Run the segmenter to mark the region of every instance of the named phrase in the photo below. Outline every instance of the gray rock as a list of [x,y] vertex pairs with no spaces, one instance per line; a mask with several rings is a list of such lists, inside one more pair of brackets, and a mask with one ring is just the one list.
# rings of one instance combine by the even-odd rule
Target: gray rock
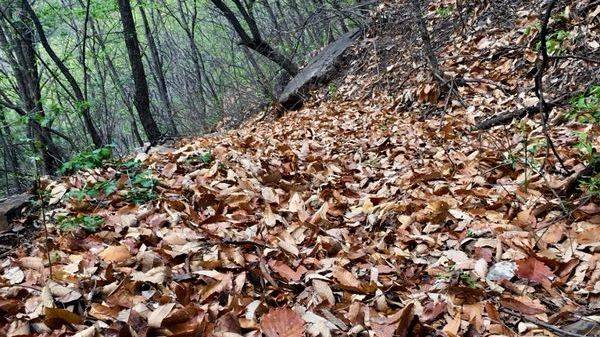
[[498,281],[504,279],[508,280],[512,279],[515,275],[516,263],[509,261],[502,261],[493,265],[489,270],[486,278],[490,281]]
[[321,84],[329,80],[335,71],[343,54],[353,43],[360,35],[361,30],[357,29],[343,35],[325,48],[313,58],[312,62],[302,69],[285,87],[279,98],[279,102],[285,109],[294,109],[301,106],[304,96],[312,86]]
[[10,221],[14,218],[18,216],[22,208],[28,204],[30,200],[33,196],[28,193],[22,193],[24,194],[13,195],[0,202],[0,231],[4,231],[8,229]]

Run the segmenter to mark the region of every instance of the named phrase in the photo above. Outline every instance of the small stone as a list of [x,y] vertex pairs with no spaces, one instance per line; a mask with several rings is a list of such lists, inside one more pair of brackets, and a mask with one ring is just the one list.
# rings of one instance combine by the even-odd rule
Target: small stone
[[486,278],[490,281],[499,281],[504,279],[508,280],[512,279],[515,275],[516,263],[509,261],[502,261],[495,264],[490,268]]

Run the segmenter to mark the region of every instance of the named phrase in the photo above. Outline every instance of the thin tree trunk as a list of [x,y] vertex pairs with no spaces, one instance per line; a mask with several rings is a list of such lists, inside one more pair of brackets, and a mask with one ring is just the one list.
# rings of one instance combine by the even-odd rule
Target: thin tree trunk
[[141,146],[143,146],[143,140],[140,134],[139,129],[130,100],[128,98],[128,94],[120,78],[113,61],[108,52],[106,46],[104,42],[100,37],[101,35],[97,29],[95,25],[93,19],[90,24],[95,36],[99,36],[97,40],[100,47],[104,55],[106,55],[105,59],[107,67],[109,71],[109,75],[112,81],[117,88],[121,99],[126,108],[131,120],[130,124],[132,129],[132,133],[136,142]]
[[417,27],[423,44],[422,48],[432,72],[437,81],[441,84],[445,83],[444,75],[441,70],[439,64],[437,57],[435,54],[431,41],[426,22],[424,18],[421,6],[421,0],[411,0],[412,7],[415,14]]
[[0,23],[0,46],[4,50],[15,77],[17,84],[17,90],[24,109],[14,105],[10,107],[22,116],[27,116],[30,129],[37,142],[34,146],[35,150],[39,152],[42,158],[44,166],[44,173],[48,174],[52,174],[59,168],[62,158],[62,154],[60,150],[53,141],[51,136],[50,129],[41,125],[35,117],[45,118],[45,114],[41,102],[41,97],[40,82],[34,46],[34,39],[32,31],[27,25],[27,17],[20,11],[19,21],[12,23],[12,26],[15,30],[14,34],[8,34],[8,30],[5,31]]
[[93,142],[96,147],[101,147],[103,142],[99,134],[92,121],[90,113],[89,104],[85,98],[83,93],[77,82],[69,70],[51,47],[46,37],[45,32],[39,19],[27,0],[22,0],[23,7],[31,19],[36,30],[41,43],[44,49],[67,80],[73,91],[73,93],[78,101],[79,107],[83,116],[85,126]]
[[123,32],[135,87],[135,93],[134,104],[145,132],[152,145],[158,143],[161,137],[160,131],[150,111],[149,92],[144,68],[141,56],[135,25],[129,0],[117,0],[123,28]]
[[[146,14],[140,3],[139,10],[142,18],[144,29],[150,52],[150,57],[153,70],[157,81],[157,85],[160,98],[166,111],[167,119],[173,135],[178,135],[178,131],[174,119],[173,112],[165,79],[162,61],[151,30],[149,24]],[[138,4],[141,2],[138,0]]]
[[254,56],[247,47],[244,46],[243,50],[249,62],[254,69],[256,76],[253,76],[258,79],[256,80],[261,88],[266,98],[273,100],[276,98],[268,84],[266,77],[264,73],[260,67]]
[[212,3],[218,8],[228,21],[239,36],[241,40],[240,43],[257,52],[278,65],[291,75],[294,76],[298,73],[299,69],[297,65],[277,51],[269,44],[265,41],[262,38],[257,25],[253,17],[244,7],[240,0],[233,0],[236,6],[241,13],[250,30],[250,36],[232,11],[222,0],[211,0]]
[[[16,192],[21,192],[25,187],[18,172],[22,172],[21,169],[17,152],[13,139],[12,133],[5,119],[4,112],[0,110],[0,137],[2,141],[2,145],[5,152],[4,153],[6,164],[5,163],[6,175],[9,171],[12,172],[12,176]],[[7,183],[7,190],[9,187]]]

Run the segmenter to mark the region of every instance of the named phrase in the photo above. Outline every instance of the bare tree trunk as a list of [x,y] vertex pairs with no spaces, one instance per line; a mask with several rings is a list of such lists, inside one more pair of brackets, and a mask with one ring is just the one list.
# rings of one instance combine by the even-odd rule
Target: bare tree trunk
[[243,50],[249,62],[254,69],[256,76],[253,76],[258,79],[256,80],[261,88],[265,96],[269,99],[274,100],[275,96],[272,91],[268,84],[267,79],[264,73],[257,62],[253,55],[248,48],[244,46]]
[[[171,104],[167,87],[161,58],[157,47],[145,12],[142,6],[140,4],[139,9],[142,18],[144,29],[150,52],[150,57],[153,70],[156,77],[159,96],[166,110],[167,120],[173,135],[178,135],[178,131],[175,123]],[[141,2],[138,0],[138,4]]]
[[247,33],[238,19],[228,6],[221,0],[211,0],[212,3],[218,8],[228,21],[239,36],[241,40],[240,43],[257,52],[278,65],[292,76],[295,76],[299,70],[298,66],[289,59],[274,49],[265,41],[262,38],[257,25],[253,17],[239,0],[233,0],[236,6],[241,13],[250,30],[251,36]]
[[78,107],[82,113],[85,126],[93,142],[96,147],[101,147],[103,142],[99,134],[92,121],[90,114],[89,104],[85,98],[83,93],[79,85],[69,70],[51,47],[46,37],[45,32],[39,19],[27,0],[22,0],[23,7],[30,17],[37,32],[41,43],[44,49],[67,80],[79,105]]
[[[25,187],[20,175],[21,169],[17,152],[13,139],[12,133],[5,119],[4,111],[0,111],[0,138],[4,152],[6,175],[10,172],[14,181],[15,192],[21,192]],[[9,190],[8,179],[7,180],[7,190]]]
[[113,61],[107,51],[105,43],[96,27],[93,20],[91,20],[90,24],[95,36],[98,36],[97,40],[100,47],[104,55],[106,55],[105,59],[107,67],[109,71],[109,75],[112,81],[117,88],[121,99],[126,108],[131,120],[130,123],[132,130],[132,134],[136,142],[141,146],[144,144],[143,140],[139,132],[139,128],[134,114],[133,108],[129,99],[128,94],[120,78]]
[[125,42],[127,49],[135,87],[135,93],[134,104],[145,132],[148,138],[152,144],[157,144],[161,137],[160,131],[150,111],[149,92],[144,68],[141,56],[135,25],[129,0],[117,0],[122,23]]
[[431,43],[431,39],[428,31],[426,22],[424,18],[421,6],[421,0],[411,0],[412,7],[415,14],[417,27],[423,44],[422,48],[424,53],[426,57],[430,68],[433,74],[437,81],[444,85],[445,82],[445,78],[443,73],[440,68],[438,60]]
[[14,34],[8,34],[9,30],[5,30],[0,23],[0,46],[4,50],[17,82],[17,90],[23,107],[4,101],[2,105],[7,105],[22,116],[27,116],[32,133],[38,142],[34,148],[40,153],[43,161],[45,173],[52,174],[59,168],[63,155],[52,139],[50,129],[41,125],[35,117],[46,118],[41,101],[41,90],[34,46],[34,37],[32,31],[27,25],[27,17],[20,11],[19,20],[11,24],[14,30]]

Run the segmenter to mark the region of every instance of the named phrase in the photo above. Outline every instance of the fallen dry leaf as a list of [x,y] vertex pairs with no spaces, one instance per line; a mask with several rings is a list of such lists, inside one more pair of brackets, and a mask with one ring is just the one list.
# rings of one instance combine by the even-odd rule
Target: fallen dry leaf
[[302,318],[299,314],[288,308],[280,308],[276,309],[272,309],[262,317],[260,325],[262,332],[268,337],[300,337],[304,336],[305,327],[304,326],[304,322]]
[[128,260],[131,256],[129,249],[123,245],[119,245],[117,246],[110,246],[106,248],[106,249],[99,253],[99,257],[105,261],[111,263],[120,263]]
[[160,306],[151,312],[148,316],[148,326],[152,327],[157,328],[161,327],[162,325],[163,320],[167,317],[174,307],[175,307],[176,303],[169,303]]
[[517,269],[516,273],[518,277],[526,279],[532,282],[540,283],[546,281],[555,276],[552,272],[549,267],[542,262],[538,260],[534,257],[529,257],[522,260],[517,261]]

